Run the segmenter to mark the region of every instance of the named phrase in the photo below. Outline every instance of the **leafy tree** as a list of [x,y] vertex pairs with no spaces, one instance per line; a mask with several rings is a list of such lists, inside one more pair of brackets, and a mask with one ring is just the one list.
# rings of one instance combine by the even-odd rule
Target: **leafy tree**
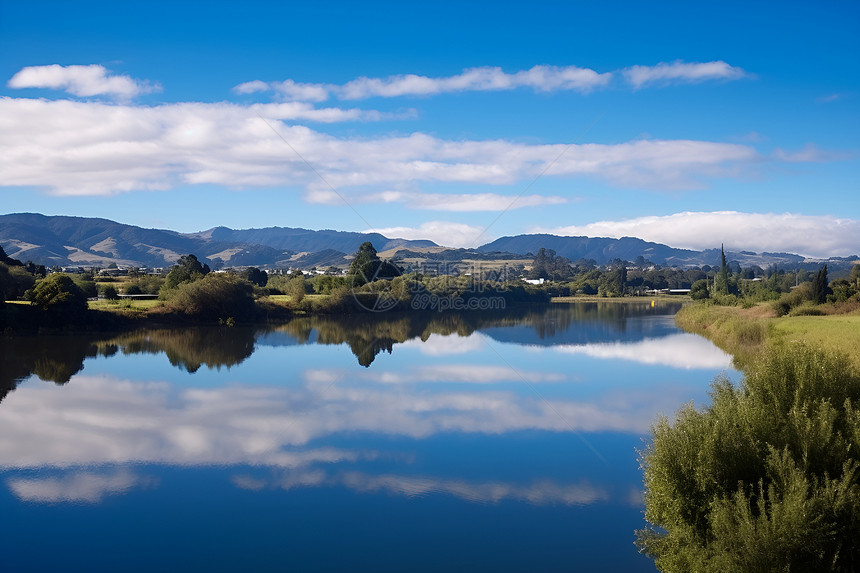
[[392,264],[379,258],[376,250],[370,242],[363,242],[354,256],[348,272],[348,279],[350,284],[358,286],[377,279],[388,278],[393,278],[401,274],[398,268]]
[[654,558],[659,569],[666,571],[857,571],[860,567],[860,419],[860,376],[845,357],[797,344],[771,347],[752,365],[740,387],[719,379],[712,384],[711,404],[700,411],[691,404],[683,408],[672,423],[664,416],[654,425],[652,442],[640,455],[645,474],[646,519],[659,529],[637,531],[639,548]]
[[303,300],[306,293],[306,282],[303,275],[290,279],[286,288],[286,294],[290,296],[290,302],[293,304],[298,304]]
[[61,273],[54,273],[36,282],[35,286],[29,293],[28,297],[32,304],[38,306],[43,310],[49,313],[59,321],[72,320],[82,317],[87,312],[87,297],[83,292],[68,275]]
[[264,271],[256,267],[249,267],[241,272],[239,276],[260,287],[265,287],[268,281],[268,274]]
[[572,275],[570,260],[564,257],[557,256],[555,251],[551,249],[540,248],[532,264],[532,268],[528,275],[530,279],[568,280]]
[[91,275],[74,275],[76,276],[72,279],[75,283],[82,291],[87,298],[94,298],[98,296],[98,291],[96,283],[92,279]]
[[102,293],[103,297],[107,300],[118,300],[119,296],[116,288],[112,285],[108,285],[103,288]]
[[128,286],[125,290],[125,294],[130,295],[135,295],[144,294],[140,286],[136,285],[137,284],[133,284]]
[[854,286],[856,288],[860,291],[860,264],[855,264],[852,268],[848,279]]
[[709,281],[707,279],[703,279],[697,281],[692,285],[690,295],[693,300],[700,300],[709,298],[709,292],[708,285]]
[[17,265],[13,266],[0,262],[0,300],[10,300],[20,298],[28,290],[32,288],[35,282],[35,277],[24,269],[23,265]]
[[193,282],[202,278],[210,272],[208,265],[200,263],[196,256],[191,254],[181,256],[178,260],[176,264],[172,267],[167,276],[164,284],[164,288],[171,289],[177,288],[180,284],[188,282]]

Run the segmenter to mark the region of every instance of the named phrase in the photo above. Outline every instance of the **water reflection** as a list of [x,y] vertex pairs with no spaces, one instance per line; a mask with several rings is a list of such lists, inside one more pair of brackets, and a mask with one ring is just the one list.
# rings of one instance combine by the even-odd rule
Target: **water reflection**
[[[424,516],[439,529],[462,526],[457,536],[506,523],[530,524],[533,547],[541,547],[551,528],[581,521],[584,529],[573,531],[552,551],[569,556],[569,537],[585,537],[602,544],[609,522],[624,532],[610,544],[623,549],[620,570],[636,569],[632,532],[641,522],[640,478],[633,453],[657,412],[673,412],[679,404],[703,397],[709,378],[729,366],[729,358],[705,340],[679,332],[672,324],[671,309],[644,305],[591,304],[517,309],[506,313],[378,315],[303,318],[268,328],[204,328],[144,330],[111,336],[3,338],[0,342],[3,401],[0,414],[0,479],[8,490],[0,499],[0,511],[28,518],[24,505],[86,504],[104,512],[117,507],[116,522],[131,527],[134,513],[118,515],[131,499],[165,512],[184,506],[189,491],[206,498],[190,527],[212,534],[212,523],[223,523],[214,500],[243,494],[230,509],[249,508],[245,524],[267,524],[274,512],[308,522],[330,505],[335,521],[344,507],[367,504],[367,515],[410,515],[427,499]],[[416,556],[425,542],[401,538],[398,526],[378,521],[379,538]],[[485,559],[494,571],[504,569],[491,558],[505,549],[488,543]],[[533,510],[557,520],[543,529]],[[176,474],[192,475],[183,489],[176,487]],[[452,513],[442,516],[431,504],[445,504]],[[412,569],[406,560],[389,570]],[[558,570],[555,564],[524,569]],[[348,524],[341,537],[356,533]],[[484,518],[483,527],[467,521]]]
[[[331,317],[321,316],[298,318],[280,326],[263,328],[237,327],[165,329],[150,329],[113,336],[56,336],[0,337],[0,401],[21,381],[34,374],[43,380],[63,384],[82,369],[85,359],[97,356],[110,356],[118,352],[125,354],[165,354],[171,364],[190,373],[196,372],[203,366],[218,368],[238,365],[251,356],[257,346],[288,346],[306,344],[347,345],[362,366],[369,367],[380,352],[392,353],[396,344],[427,342],[431,335],[455,335],[465,338],[476,332],[483,332],[496,341],[539,345],[584,344],[629,342],[665,336],[676,331],[669,317],[681,306],[672,302],[654,306],[644,303],[589,303],[512,308],[506,311],[463,313],[389,313]],[[427,345],[421,352],[465,353],[475,349],[480,340],[437,339],[434,346]],[[447,350],[438,346],[446,342],[451,344]]]

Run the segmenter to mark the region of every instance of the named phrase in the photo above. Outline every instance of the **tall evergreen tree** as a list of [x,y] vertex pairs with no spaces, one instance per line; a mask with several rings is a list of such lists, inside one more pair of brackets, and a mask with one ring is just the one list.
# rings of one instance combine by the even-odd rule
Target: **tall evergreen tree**
[[721,284],[718,289],[725,294],[728,294],[729,290],[728,271],[726,258],[724,250],[724,246],[725,245],[721,244],[721,267],[720,272]]
[[825,264],[817,273],[812,282],[812,295],[814,303],[821,304],[826,302],[826,296],[832,292],[828,287],[827,270],[827,265]]

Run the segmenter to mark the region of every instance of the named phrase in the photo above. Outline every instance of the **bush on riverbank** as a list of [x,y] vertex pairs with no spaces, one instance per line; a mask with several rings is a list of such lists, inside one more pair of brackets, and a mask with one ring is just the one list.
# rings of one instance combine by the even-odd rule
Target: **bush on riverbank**
[[725,380],[714,381],[710,405],[699,411],[691,403],[677,414],[673,423],[662,417],[653,428],[653,441],[641,454],[646,486],[646,519],[659,529],[637,531],[639,549],[655,558],[658,568],[665,571],[856,571],[860,563],[860,467],[860,378],[845,357],[798,344],[769,346],[737,389]]
[[180,315],[193,320],[212,321],[233,319],[241,322],[254,320],[257,316],[258,310],[254,300],[254,286],[247,281],[232,274],[215,274],[211,273],[195,281],[182,283],[170,293],[170,297],[163,306],[153,310],[155,312]]

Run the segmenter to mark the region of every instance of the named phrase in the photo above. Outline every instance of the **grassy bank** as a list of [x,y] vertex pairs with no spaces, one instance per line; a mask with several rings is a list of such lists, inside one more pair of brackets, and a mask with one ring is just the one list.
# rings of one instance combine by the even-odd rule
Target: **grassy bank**
[[845,354],[853,364],[860,368],[860,312],[856,311],[848,314],[813,316],[794,316],[776,317],[770,306],[764,305],[747,308],[701,304],[691,304],[682,308],[675,317],[676,324],[686,331],[702,335],[733,356],[737,367],[744,370],[768,342],[803,342]]

